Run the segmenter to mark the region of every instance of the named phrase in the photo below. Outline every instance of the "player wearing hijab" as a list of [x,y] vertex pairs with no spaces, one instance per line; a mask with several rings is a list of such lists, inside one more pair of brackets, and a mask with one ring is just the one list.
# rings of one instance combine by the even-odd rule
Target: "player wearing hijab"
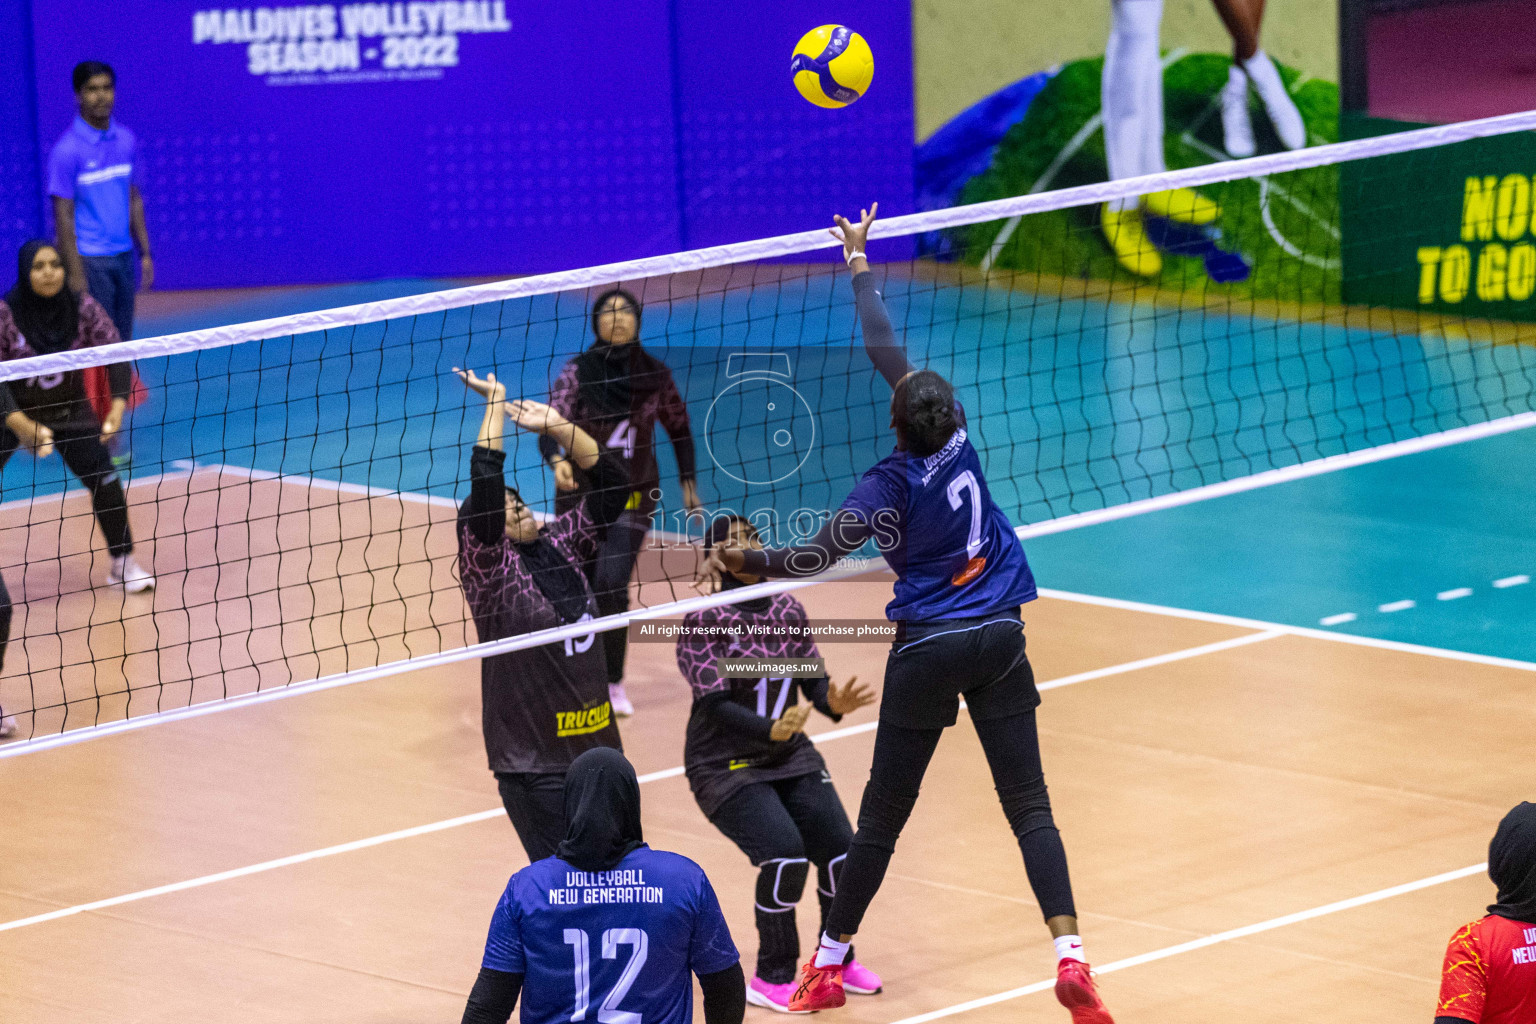
[[[692,687],[694,698],[687,730],[685,769],[699,809],[759,868],[754,904],[759,941],[757,968],[746,993],[749,1003],[787,1013],[800,952],[795,913],[812,863],[816,868],[823,926],[836,889],[836,879],[852,838],[852,829],[822,757],[803,729],[811,707],[834,720],[874,701],[873,689],[852,679],[839,686],[828,678],[722,677],[716,669],[720,658],[767,660],[820,658],[813,639],[791,629],[809,624],[804,607],[790,595],[778,594],[687,614],[676,650],[678,665]],[[757,532],[744,517],[720,516],[710,524],[705,547],[762,548]],[[855,959],[850,948],[843,977],[847,991],[872,995],[882,988],[881,978]],[[727,573],[721,581],[727,591],[761,581],[757,576]]]
[[1489,847],[1488,872],[1497,889],[1497,902],[1488,907],[1488,915],[1458,930],[1449,943],[1444,962],[1436,1024],[1528,1024],[1536,1019],[1536,804],[1525,801],[1510,811],[1501,822]]
[[[550,405],[608,447],[622,452],[629,463],[631,495],[628,506],[605,534],[602,544],[587,566],[600,615],[620,614],[629,608],[629,582],[660,494],[654,432],[658,420],[668,433],[676,458],[684,504],[690,510],[701,508],[696,485],[695,452],[687,410],[667,366],[640,345],[641,305],[628,291],[615,288],[600,294],[592,308],[593,346],[567,362],[551,386]],[[626,716],[634,711],[623,684],[628,631],[612,629],[602,635],[612,705],[617,715]],[[578,500],[588,481],[578,467],[573,467],[554,438],[540,438],[541,452],[555,471],[559,510]]]
[[523,1024],[559,1024],[594,1020],[608,1024],[690,1024],[693,1004],[690,973],[697,975],[703,992],[706,1024],[741,1024],[745,1006],[743,976],[737,953],[711,884],[697,863],[674,853],[652,850],[643,841],[638,780],[632,767],[619,751],[597,747],[579,756],[570,767],[563,795],[567,828],[556,852],[513,875],[493,914],[479,975],[468,1000],[461,1024],[506,1024],[521,994]]
[[[505,387],[490,373],[482,380],[472,372],[454,369],[467,386],[486,400],[481,426],[470,460],[471,491],[458,513],[459,573],[481,643],[592,619],[596,607],[590,586],[579,567],[595,553],[604,529],[618,514],[627,498],[625,467],[615,453],[602,451],[592,437],[545,404],[528,401],[505,402]],[[531,862],[549,856],[566,832],[563,790],[566,771],[574,758],[593,747],[621,747],[608,699],[602,654],[593,634],[498,655],[482,659],[482,723],[488,760],[508,814]],[[558,440],[593,483],[582,500],[542,527],[504,477],[503,418],[509,415],[521,428]]]
[[923,776],[945,728],[955,723],[962,694],[1058,954],[1057,996],[1078,1024],[1112,1024],[1084,961],[1065,852],[1052,816],[1041,765],[1035,713],[1040,700],[1026,652],[1019,606],[1036,598],[1034,578],[1011,524],[992,498],[953,389],[938,373],[911,367],[892,327],[864,253],[874,207],[856,224],[835,217],[849,267],[867,354],[893,390],[890,408],[897,448],[868,471],[821,531],[807,545],[759,551],[723,548],[712,550],[699,573],[701,584],[730,571],[777,577],[815,575],[873,538],[897,577],[887,615],[898,627],[888,658],[873,759],[854,835],[817,953],[804,967],[790,1010],[811,1010],[842,1006],[844,1001],[843,964],[850,941],[882,881],[897,839],[917,799]]
[[[88,371],[74,370],[0,383],[0,469],[22,447],[38,458],[48,458],[55,450],[91,494],[94,515],[110,551],[108,582],[135,594],[154,586],[154,577],[135,562],[124,491],[105,443],[120,428],[132,379],[126,363],[107,366],[112,395],[106,418],[97,418],[84,384]],[[49,242],[34,240],[23,245],[18,254],[17,280],[0,304],[0,361],[115,343],[120,339],[108,315],[90,295],[69,289],[60,252]],[[10,634],[12,604],[4,582],[0,577],[0,665],[3,661]],[[19,728],[15,719],[0,710],[0,740],[15,735]]]
[[[108,582],[134,594],[153,587],[155,579],[132,558],[133,545],[124,491],[104,442],[120,429],[132,379],[126,363],[107,367],[113,397],[106,417],[98,420],[84,386],[86,371],[74,370],[0,383],[0,467],[4,466],[20,446],[30,449],[36,457],[45,458],[55,450],[91,494],[94,515],[110,550]],[[0,305],[0,361],[116,343],[120,338],[104,310],[90,295],[69,289],[59,251],[48,242],[37,240],[26,243],[19,252],[17,281]]]

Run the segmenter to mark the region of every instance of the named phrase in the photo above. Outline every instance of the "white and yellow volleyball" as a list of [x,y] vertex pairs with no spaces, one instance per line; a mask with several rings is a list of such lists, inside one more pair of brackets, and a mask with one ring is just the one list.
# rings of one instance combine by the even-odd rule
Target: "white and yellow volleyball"
[[862,36],[843,25],[824,25],[807,32],[793,50],[791,70],[795,87],[807,101],[824,108],[841,108],[853,103],[868,90],[873,77],[873,57],[869,46]]

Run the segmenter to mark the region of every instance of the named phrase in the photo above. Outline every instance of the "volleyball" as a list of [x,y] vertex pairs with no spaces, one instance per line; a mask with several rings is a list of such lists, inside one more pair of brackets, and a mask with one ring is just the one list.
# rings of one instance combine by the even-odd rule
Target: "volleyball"
[[807,101],[824,108],[841,108],[853,103],[868,90],[873,74],[873,57],[869,46],[862,36],[845,26],[837,25],[824,25],[807,32],[798,42],[793,52],[791,70],[795,87]]

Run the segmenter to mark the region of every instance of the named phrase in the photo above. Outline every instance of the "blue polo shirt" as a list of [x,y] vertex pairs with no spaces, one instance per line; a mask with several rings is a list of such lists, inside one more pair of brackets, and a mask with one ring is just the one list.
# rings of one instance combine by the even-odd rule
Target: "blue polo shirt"
[[119,254],[133,248],[130,227],[130,188],[138,180],[136,170],[136,138],[130,130],[113,120],[104,131],[95,129],[77,114],[70,128],[53,147],[48,161],[48,193],[52,196],[73,200],[75,204],[75,225],[77,249],[82,256],[107,256]]

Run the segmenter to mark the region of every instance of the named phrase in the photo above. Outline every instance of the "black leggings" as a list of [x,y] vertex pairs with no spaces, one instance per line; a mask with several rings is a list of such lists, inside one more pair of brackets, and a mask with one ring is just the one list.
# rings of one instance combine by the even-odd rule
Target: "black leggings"
[[[605,537],[589,569],[597,609],[600,616],[624,613],[629,607],[631,577],[650,525],[649,517],[641,516],[636,511],[626,511],[608,527]],[[611,629],[602,634],[608,680],[611,685],[622,681],[626,659],[628,629]]]
[[[825,929],[830,935],[855,934],[882,881],[899,836],[915,804],[924,774],[944,730],[899,727],[883,720],[878,725],[870,777],[863,795],[857,827],[840,879],[841,885],[826,920]],[[1064,848],[1052,816],[1040,758],[1035,712],[973,722],[989,764],[996,790],[1024,858],[1027,876],[1045,919],[1076,914]]]
[[553,855],[567,832],[564,804],[565,773],[496,773],[498,787],[504,806],[531,863]]
[[709,818],[759,869],[754,905],[759,938],[757,976],[769,984],[787,984],[795,978],[799,957],[799,941],[794,909],[802,895],[810,863],[816,866],[818,877],[818,895],[823,926],[837,890],[837,881],[852,838],[852,828],[828,773],[822,771],[783,780],[750,784],[732,795]]
[[[125,555],[133,550],[124,491],[108,450],[100,439],[98,426],[74,424],[53,427],[55,447],[68,468],[90,492],[95,516],[113,556]],[[0,468],[4,467],[20,446],[19,438],[7,428],[0,426]]]

